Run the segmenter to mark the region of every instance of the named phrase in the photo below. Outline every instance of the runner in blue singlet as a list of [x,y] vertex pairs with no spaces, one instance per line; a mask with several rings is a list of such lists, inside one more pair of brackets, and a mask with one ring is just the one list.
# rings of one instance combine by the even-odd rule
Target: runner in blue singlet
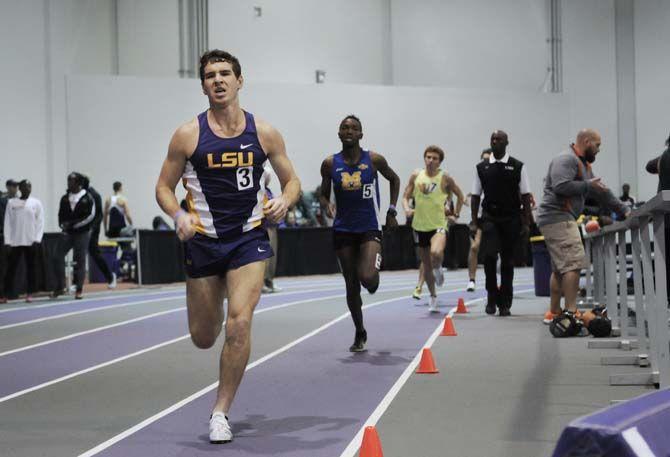
[[[361,122],[355,115],[349,115],[341,122],[338,135],[342,144],[342,150],[326,158],[321,165],[322,182],[320,199],[327,212],[328,217],[333,218],[334,247],[345,279],[347,295],[347,303],[356,329],[354,342],[349,350],[353,352],[360,352],[364,350],[368,338],[363,322],[360,288],[361,284],[371,293],[375,292],[379,284],[379,270],[381,266],[381,229],[378,172],[390,182],[390,203],[386,216],[386,227],[397,227],[395,206],[399,193],[400,180],[396,173],[391,169],[382,155],[371,151],[363,150],[360,146],[360,140],[363,136]],[[330,202],[331,184],[335,194],[335,204]]]

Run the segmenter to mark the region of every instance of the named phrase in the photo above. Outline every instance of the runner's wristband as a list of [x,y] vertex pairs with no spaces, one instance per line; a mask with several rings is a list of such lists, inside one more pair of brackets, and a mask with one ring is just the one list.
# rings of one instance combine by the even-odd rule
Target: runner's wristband
[[180,208],[175,214],[173,217],[174,222],[177,223],[178,220],[180,216],[187,214],[184,210]]

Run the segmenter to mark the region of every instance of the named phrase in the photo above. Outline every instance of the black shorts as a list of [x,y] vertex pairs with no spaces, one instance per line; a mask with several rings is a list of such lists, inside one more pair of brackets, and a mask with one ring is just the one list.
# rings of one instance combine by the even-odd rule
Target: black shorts
[[198,278],[210,276],[222,276],[228,271],[255,262],[262,261],[275,255],[269,243],[267,232],[261,228],[257,228],[230,240],[213,239],[203,235],[197,234],[184,244],[185,256],[185,268],[188,278]]
[[382,232],[378,230],[372,230],[364,232],[353,232],[333,231],[333,241],[334,249],[338,250],[344,247],[353,246],[359,246],[363,243],[370,241],[375,241],[381,244],[382,240]]
[[431,247],[431,240],[434,235],[439,232],[442,233],[447,233],[446,229],[436,229],[438,230],[426,231],[428,232],[418,231],[414,230],[414,240],[415,246],[424,247]]

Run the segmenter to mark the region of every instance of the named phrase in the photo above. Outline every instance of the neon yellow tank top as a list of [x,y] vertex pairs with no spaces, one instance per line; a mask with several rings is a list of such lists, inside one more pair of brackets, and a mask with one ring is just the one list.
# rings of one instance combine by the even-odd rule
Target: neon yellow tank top
[[445,203],[448,195],[443,191],[441,185],[443,173],[440,169],[435,176],[429,177],[426,173],[425,169],[422,169],[415,179],[413,196],[415,204],[414,217],[413,216],[412,226],[414,230],[425,232],[447,228],[445,212]]

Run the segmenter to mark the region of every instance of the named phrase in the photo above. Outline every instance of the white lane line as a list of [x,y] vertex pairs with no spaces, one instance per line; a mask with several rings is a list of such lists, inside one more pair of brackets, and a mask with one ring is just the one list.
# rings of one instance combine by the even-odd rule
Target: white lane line
[[[218,387],[218,380],[190,396],[178,402],[119,434],[91,449],[79,455],[78,457],[90,457],[102,451],[151,424],[211,391]],[[247,365],[245,372],[265,362],[290,349],[298,344],[330,327],[351,315],[347,312],[316,329],[272,352]],[[371,303],[362,307],[362,309],[367,309],[391,302],[408,299],[410,297],[398,297]],[[449,292],[447,290],[438,292],[438,295]]]
[[146,291],[134,293],[122,294],[114,295],[116,294],[108,294],[100,297],[92,298],[87,298],[80,300],[54,301],[48,298],[49,302],[44,304],[28,305],[4,309],[0,310],[0,314],[9,312],[36,309],[40,309],[59,306],[76,303],[79,304],[86,304],[107,299],[125,298],[132,297],[145,298],[159,295],[165,295],[170,293],[183,292],[183,287],[180,289],[167,290],[163,292],[154,292]]
[[[365,427],[377,425],[376,424],[413,373],[418,365],[424,348],[430,348],[433,344],[441,332],[443,327],[443,320],[438,326],[425,343],[405,370],[387,393],[376,408],[369,417],[349,444],[339,457],[353,457],[357,454],[361,444]],[[477,302],[483,301],[486,297],[471,300],[466,303],[467,306]],[[452,308],[446,316],[452,317],[456,309]],[[522,293],[534,290],[535,289],[522,289],[515,293]]]
[[[34,319],[0,326],[0,330],[8,329],[61,318],[98,311],[118,308],[156,301],[174,300],[175,299],[184,298],[183,293],[168,297],[162,297],[137,301],[127,302],[82,310]],[[291,291],[275,293],[270,295],[262,295],[265,297],[304,294],[337,290],[342,290],[342,285],[337,287],[325,288],[309,289],[291,292]],[[385,289],[387,291],[406,289],[406,287],[398,289]],[[384,288],[379,290],[384,291]]]
[[113,328],[138,322],[148,319],[187,309],[183,306],[180,307],[143,316],[123,321],[108,325],[87,330],[57,338],[10,350],[4,352],[0,352],[0,357],[32,349],[54,343],[63,341],[85,335]]
[[[6,351],[0,353],[0,357],[27,350],[46,345],[66,340],[80,336],[97,332],[120,326],[138,322],[147,319],[160,316],[187,308],[184,306],[131,319],[124,321],[95,328],[61,337]],[[311,299],[301,300],[291,302],[259,309],[255,310],[254,314],[257,314],[273,310],[289,307],[298,304],[324,300],[329,299],[345,297],[346,293],[334,295],[317,297]],[[393,292],[406,289],[406,287],[389,288],[382,288],[377,291],[380,293],[389,292]],[[320,289],[318,290],[311,290],[311,292],[322,291],[330,289]],[[448,289],[449,292],[457,291],[459,289]]]
[[[124,356],[93,366],[35,386],[8,395],[4,397],[0,397],[0,403],[17,397],[52,385],[57,383],[110,365],[119,362],[126,360],[132,357],[140,355],[150,351],[181,340],[191,336],[187,334],[163,343],[158,344]],[[335,295],[315,298],[287,303],[256,310],[253,314],[258,314],[300,304],[335,298],[340,298],[346,296],[346,294]],[[363,309],[378,304],[385,303],[389,301],[409,298],[407,297],[398,297],[364,306]],[[394,289],[386,289],[385,292],[403,290],[406,288],[396,288]],[[445,290],[438,293],[438,294],[456,291],[454,290]],[[350,315],[347,312],[345,316]],[[178,310],[176,309],[170,312]]]
[[189,335],[184,335],[179,337],[144,349],[94,366],[88,368],[77,372],[71,373],[62,377],[22,390],[0,398],[0,403],[7,401],[26,394],[52,385],[90,372],[122,361],[168,345],[189,337]]
[[3,330],[42,322],[57,319],[104,310],[114,309],[131,306],[154,302],[157,302],[171,300],[183,299],[183,296],[178,295],[171,297],[157,298],[146,300],[128,302],[100,307],[98,307],[82,310],[59,314],[57,315],[34,319],[0,326],[0,330]]

